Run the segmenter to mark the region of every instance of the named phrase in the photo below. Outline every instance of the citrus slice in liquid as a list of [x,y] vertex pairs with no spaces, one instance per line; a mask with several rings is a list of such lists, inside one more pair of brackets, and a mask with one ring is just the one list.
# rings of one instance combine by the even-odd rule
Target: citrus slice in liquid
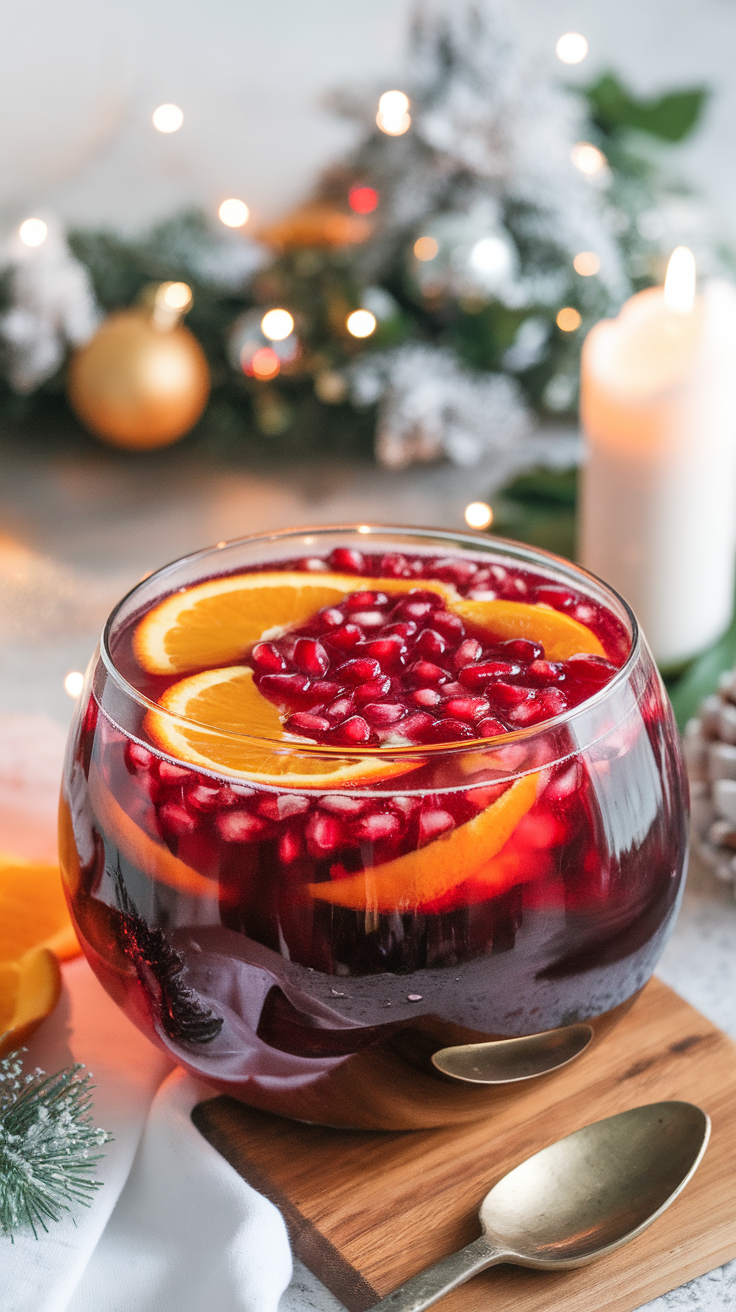
[[353,875],[308,885],[312,898],[340,906],[387,914],[414,910],[430,903],[478,872],[486,869],[494,857],[501,851],[523,817],[529,811],[537,796],[539,772],[521,776],[494,802],[470,821],[435,839],[427,846]]
[[416,763],[384,760],[369,756],[302,751],[301,741],[285,734],[277,707],[263,696],[255,686],[252,669],[244,666],[230,666],[201,672],[179,681],[162,694],[159,705],[171,715],[148,712],[145,726],[154,743],[177,759],[219,774],[288,788],[332,787],[384,778],[415,768]]
[[38,947],[28,951],[17,960],[0,963],[0,1058],[22,1046],[37,1027],[51,1012],[59,999],[61,988],[61,973],[56,955],[46,947]]
[[136,658],[146,671],[153,674],[179,674],[238,661],[257,640],[272,629],[300,625],[324,607],[338,604],[348,594],[364,590],[401,593],[420,588],[438,592],[449,602],[458,598],[457,591],[450,585],[431,579],[381,579],[326,573],[271,571],[220,577],[179,590],[152,608],[140,621],[132,641]]
[[545,605],[501,600],[463,600],[448,603],[450,609],[464,620],[475,625],[501,640],[526,639],[543,644],[546,659],[550,661],[564,661],[575,655],[588,654],[606,657],[606,651],[597,637],[589,628],[565,613],[550,608]]

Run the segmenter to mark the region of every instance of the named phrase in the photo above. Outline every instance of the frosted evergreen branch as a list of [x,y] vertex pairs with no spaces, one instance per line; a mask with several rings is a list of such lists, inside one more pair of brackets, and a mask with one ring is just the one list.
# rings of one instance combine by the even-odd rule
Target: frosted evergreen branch
[[90,1152],[112,1139],[109,1133],[92,1125],[91,1074],[79,1075],[84,1066],[77,1064],[49,1076],[38,1068],[33,1074],[24,1074],[20,1051],[0,1060],[0,1234],[12,1239],[19,1230],[29,1227],[38,1239],[38,1227],[48,1231],[47,1222],[57,1221],[76,1204],[88,1206],[94,1192],[102,1183],[88,1176],[93,1165],[105,1154]]

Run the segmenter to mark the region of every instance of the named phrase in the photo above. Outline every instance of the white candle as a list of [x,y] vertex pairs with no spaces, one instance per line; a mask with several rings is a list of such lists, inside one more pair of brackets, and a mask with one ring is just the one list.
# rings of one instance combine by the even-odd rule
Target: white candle
[[679,247],[671,259],[665,287],[649,289],[630,298],[616,320],[602,321],[590,332],[582,350],[581,415],[587,449],[582,481],[580,559],[585,566],[614,586],[632,606],[661,666],[674,669],[710,645],[727,629],[733,609],[736,550],[736,290],[725,282],[712,282],[696,297],[694,261],[690,252]]

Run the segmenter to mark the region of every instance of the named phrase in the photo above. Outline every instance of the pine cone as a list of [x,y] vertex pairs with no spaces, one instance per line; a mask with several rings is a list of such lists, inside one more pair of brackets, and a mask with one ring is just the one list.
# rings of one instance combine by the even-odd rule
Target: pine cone
[[721,675],[717,693],[703,699],[698,716],[689,721],[685,729],[683,747],[690,783],[692,818],[692,836],[695,849],[720,880],[731,883],[736,897],[736,669]]

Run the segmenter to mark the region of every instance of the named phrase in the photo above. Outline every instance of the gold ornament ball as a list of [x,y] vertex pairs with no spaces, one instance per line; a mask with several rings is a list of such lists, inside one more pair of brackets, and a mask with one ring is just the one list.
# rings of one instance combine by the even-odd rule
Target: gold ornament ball
[[114,313],[105,320],[93,338],[73,356],[69,366],[68,385],[69,400],[77,416],[96,435],[114,446],[132,449],[150,449],[171,444],[191,429],[203,412],[209,396],[210,380],[206,357],[195,337],[182,325],[161,330],[146,310],[131,309]]

